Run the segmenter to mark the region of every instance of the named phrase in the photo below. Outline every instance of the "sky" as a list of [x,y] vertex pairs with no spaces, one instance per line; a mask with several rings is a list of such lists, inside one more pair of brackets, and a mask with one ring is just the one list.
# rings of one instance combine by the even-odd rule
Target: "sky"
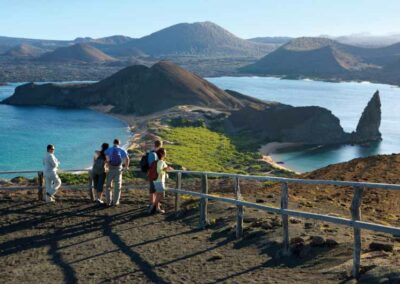
[[141,37],[166,27],[183,22],[211,21],[223,27],[238,36],[244,38],[249,38],[261,36],[308,36],[329,35],[334,36],[364,33],[383,35],[400,33],[400,0],[394,0],[228,0],[63,0],[0,0],[0,36],[6,36],[49,39],[71,39],[88,36],[95,38],[119,34],[134,37]]

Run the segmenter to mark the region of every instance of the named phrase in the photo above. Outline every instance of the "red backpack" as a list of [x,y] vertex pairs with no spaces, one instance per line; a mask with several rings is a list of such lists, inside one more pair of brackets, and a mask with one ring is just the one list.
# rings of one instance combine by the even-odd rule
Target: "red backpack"
[[150,181],[154,181],[158,178],[157,167],[157,162],[159,161],[153,161],[150,166],[149,169],[148,173],[148,177]]

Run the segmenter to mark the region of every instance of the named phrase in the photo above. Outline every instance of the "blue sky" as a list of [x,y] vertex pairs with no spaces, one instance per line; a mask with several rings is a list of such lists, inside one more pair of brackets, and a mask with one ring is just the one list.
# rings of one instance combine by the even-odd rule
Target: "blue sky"
[[114,0],[0,0],[0,35],[50,39],[71,39],[82,36],[99,37],[120,34],[136,37],[144,36],[165,27],[182,22],[212,21],[222,26],[240,37],[245,38],[260,36],[277,36],[281,35],[296,36],[315,36],[323,34],[340,35],[367,32],[373,34],[387,34],[400,33],[400,0],[251,0]]

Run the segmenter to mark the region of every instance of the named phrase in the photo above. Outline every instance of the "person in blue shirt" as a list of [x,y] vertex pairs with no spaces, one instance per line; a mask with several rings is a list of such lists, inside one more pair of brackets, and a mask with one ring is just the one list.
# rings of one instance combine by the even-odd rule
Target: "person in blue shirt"
[[[154,161],[158,161],[158,157],[156,153],[162,146],[162,141],[158,140],[157,139],[154,143],[154,149],[148,153],[148,162],[149,168]],[[154,181],[149,180],[149,207],[151,207],[155,201],[156,193],[154,185]]]
[[[130,160],[128,155],[124,148],[120,148],[120,141],[116,138],[113,143],[113,147],[107,149],[105,152],[106,159],[108,167],[108,171],[106,179],[106,204],[109,206],[113,205],[118,206],[120,202],[121,191],[122,181],[122,172],[128,169]],[[114,181],[114,191],[112,195],[111,191],[111,185]]]

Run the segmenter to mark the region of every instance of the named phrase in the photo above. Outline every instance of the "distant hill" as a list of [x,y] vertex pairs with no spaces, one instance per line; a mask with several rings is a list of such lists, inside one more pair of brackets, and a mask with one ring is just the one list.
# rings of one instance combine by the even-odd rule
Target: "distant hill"
[[383,47],[394,44],[400,42],[400,34],[386,35],[379,35],[359,34],[356,34],[352,35],[348,35],[336,37],[330,37],[333,39],[341,43],[363,47],[375,48],[378,47]]
[[42,85],[28,84],[17,88],[15,94],[4,102],[11,104],[32,105],[39,104],[66,107],[85,107],[97,105],[110,105],[114,106],[112,111],[118,113],[128,113],[145,114],[162,110],[178,105],[195,105],[227,110],[237,109],[243,106],[242,102],[219,88],[194,74],[187,71],[169,62],[162,61],[149,68],[142,65],[136,65],[128,67],[97,83],[87,85],[62,85],[48,84]]
[[302,75],[309,76],[342,74],[352,70],[359,70],[366,66],[364,63],[350,53],[347,53],[340,44],[332,40],[323,38],[299,38],[288,43],[267,55],[255,63],[242,68],[241,71],[251,73],[281,75]]
[[294,38],[290,37],[258,37],[254,38],[251,38],[247,40],[250,41],[258,43],[269,44],[282,45],[292,40]]
[[14,47],[5,52],[3,55],[8,56],[14,58],[32,58],[36,57],[45,52],[43,49],[27,44],[21,44],[19,45]]
[[178,24],[161,30],[144,37],[130,41],[120,46],[115,50],[113,54],[117,55],[129,55],[129,49],[136,48],[149,55],[157,57],[168,56],[216,56],[263,56],[272,50],[271,46],[252,42],[239,38],[221,27],[211,22],[199,22],[191,24],[185,23]]
[[95,63],[99,63],[115,61],[114,58],[104,53],[98,49],[87,44],[76,44],[71,46],[59,48],[51,52],[43,54],[38,60],[44,62],[78,62]]
[[70,44],[70,41],[64,40],[50,40],[36,39],[22,38],[10,37],[0,36],[0,46],[8,47],[9,48],[14,47],[18,45],[25,44],[34,45],[32,46],[42,47],[55,48],[63,46]]
[[240,72],[245,73],[267,75],[278,75],[295,78],[302,77],[309,77],[333,80],[363,80],[400,85],[400,72],[396,67],[396,62],[400,61],[400,43],[378,48],[368,48],[343,44],[331,39],[325,38],[309,38],[306,37],[293,40],[274,51],[252,64],[243,67],[239,69]]

